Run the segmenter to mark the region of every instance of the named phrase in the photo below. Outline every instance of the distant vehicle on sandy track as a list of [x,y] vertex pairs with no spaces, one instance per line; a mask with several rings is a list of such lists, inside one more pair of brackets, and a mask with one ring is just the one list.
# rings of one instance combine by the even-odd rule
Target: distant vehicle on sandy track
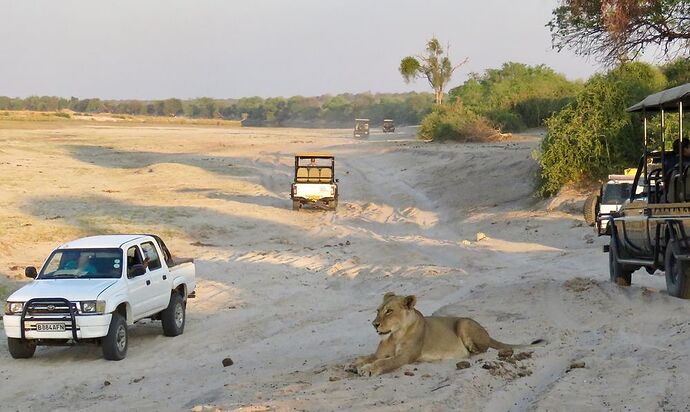
[[369,137],[370,133],[369,119],[355,119],[354,133],[354,137]]
[[384,119],[383,122],[382,129],[383,133],[394,133],[395,131],[395,124],[393,120],[391,119]]
[[338,179],[334,178],[334,168],[335,160],[333,155],[328,153],[299,153],[295,155],[295,168],[294,181],[291,186],[291,197],[293,204],[293,210],[298,210],[305,205],[309,205],[336,210],[338,202]]
[[4,327],[10,353],[13,358],[32,358],[38,345],[68,345],[86,342],[101,344],[105,359],[121,360],[126,357],[128,345],[128,326],[146,318],[162,321],[162,328],[165,336],[177,336],[184,332],[187,298],[195,295],[195,266],[192,259],[174,259],[163,241],[156,235],[125,234],[81,238],[64,244],[53,251],[39,272],[35,267],[26,267],[25,275],[34,280],[9,296],[4,309]]

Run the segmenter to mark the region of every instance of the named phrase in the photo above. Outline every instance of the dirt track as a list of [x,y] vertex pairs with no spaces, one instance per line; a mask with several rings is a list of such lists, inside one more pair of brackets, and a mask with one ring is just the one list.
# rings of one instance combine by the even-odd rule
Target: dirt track
[[[690,409],[689,382],[688,302],[666,296],[663,278],[636,273],[628,290],[609,284],[606,255],[600,252],[605,240],[595,238],[573,205],[538,202],[531,195],[538,138],[492,144],[444,145],[415,142],[409,129],[387,137],[376,133],[367,141],[353,140],[349,131],[148,127],[73,126],[62,128],[0,129],[0,283],[15,288],[24,266],[37,263],[63,241],[89,234],[121,232],[154,232],[162,235],[175,253],[196,258],[199,282],[198,298],[189,302],[186,332],[178,338],[164,338],[156,321],[133,326],[128,356],[123,362],[106,362],[97,347],[40,348],[32,361],[11,360],[0,328],[0,409],[69,410],[117,409],[188,410],[200,404],[233,410],[502,410],[623,410]],[[544,336],[550,344],[535,349],[531,359],[484,370],[483,363],[497,360],[495,351],[471,358],[472,368],[457,371],[453,362],[413,365],[383,377],[361,378],[342,371],[351,358],[374,350],[378,338],[370,324],[376,306],[386,291],[417,294],[419,309],[426,314],[439,313],[475,317],[499,340],[520,343]],[[341,204],[336,212],[290,210],[291,154],[303,150],[331,151],[337,156],[336,175],[340,180]],[[585,361],[585,367],[566,372],[573,361]],[[236,364],[224,369],[220,362],[230,356]],[[475,241],[476,232],[485,232],[487,239]],[[516,377],[521,365],[528,376]]]

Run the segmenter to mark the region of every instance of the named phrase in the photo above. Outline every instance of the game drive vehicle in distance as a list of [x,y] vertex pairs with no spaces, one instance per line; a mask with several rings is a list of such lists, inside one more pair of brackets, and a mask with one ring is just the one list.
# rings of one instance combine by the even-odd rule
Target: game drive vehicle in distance
[[[610,212],[608,223],[609,244],[603,248],[609,255],[610,280],[620,285],[630,285],[632,273],[643,266],[650,275],[657,270],[664,270],[669,295],[686,299],[690,298],[690,241],[686,225],[690,222],[690,147],[683,133],[683,111],[690,103],[690,84],[685,84],[649,96],[637,104],[627,109],[627,112],[642,113],[644,136],[644,150],[633,181],[630,197],[617,212]],[[652,114],[661,121],[659,140],[662,144],[658,151],[650,151],[647,129],[648,119]],[[674,150],[667,150],[667,142],[677,136],[666,136],[666,116],[668,112],[678,113],[678,139],[673,143]]]
[[295,168],[294,181],[291,187],[291,197],[293,204],[293,210],[298,210],[304,205],[312,205],[318,207],[336,210],[338,202],[338,179],[334,179],[334,155],[326,153],[299,153],[295,155]]
[[368,137],[370,133],[369,128],[369,124],[370,120],[368,119],[355,119],[354,133],[354,137]]
[[382,129],[383,133],[394,133],[395,131],[395,125],[393,120],[391,119],[384,119],[383,122]]
[[175,259],[161,239],[154,235],[123,234],[82,238],[62,245],[52,252],[39,272],[35,267],[26,267],[26,276],[35,279],[9,296],[5,305],[3,321],[10,354],[14,358],[31,358],[39,345],[67,345],[86,342],[101,344],[104,357],[109,360],[121,360],[126,357],[128,345],[128,327],[140,320],[147,318],[161,320],[163,332],[166,336],[182,335],[185,326],[187,297],[194,297],[195,283],[195,266],[192,259]]
[[595,222],[597,233],[601,235],[608,234],[608,222],[610,214],[619,210],[625,202],[629,200],[631,192],[634,175],[617,175],[613,174],[608,176],[607,182],[602,185],[598,194],[595,212]]

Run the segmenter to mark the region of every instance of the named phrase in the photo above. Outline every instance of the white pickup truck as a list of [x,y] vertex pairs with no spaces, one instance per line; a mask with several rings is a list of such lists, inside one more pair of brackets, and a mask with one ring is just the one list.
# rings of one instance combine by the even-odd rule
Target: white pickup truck
[[184,261],[174,259],[162,240],[154,235],[130,234],[87,237],[64,244],[53,251],[38,273],[35,267],[26,267],[26,276],[35,279],[9,296],[5,305],[3,321],[10,354],[14,358],[29,358],[33,356],[37,345],[66,345],[81,342],[101,343],[104,357],[109,360],[122,360],[126,356],[128,344],[128,326],[144,318],[160,319],[165,336],[177,336],[184,332],[187,298],[195,295],[195,267],[191,258]]

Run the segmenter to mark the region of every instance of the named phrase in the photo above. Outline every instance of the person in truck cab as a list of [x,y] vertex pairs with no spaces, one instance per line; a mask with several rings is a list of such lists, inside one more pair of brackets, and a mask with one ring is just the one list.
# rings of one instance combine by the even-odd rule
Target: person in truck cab
[[97,273],[97,269],[91,262],[92,255],[87,254],[80,254],[78,259],[73,260],[69,262],[65,265],[64,269],[75,270],[75,273],[79,276],[93,274]]
[[[675,166],[679,163],[678,152],[679,152],[680,140],[676,139],[673,143],[672,147],[673,155],[667,156],[663,165],[664,169],[664,174],[668,177],[672,171]],[[684,139],[682,143],[682,151],[683,161],[684,165],[690,164],[690,140]]]

